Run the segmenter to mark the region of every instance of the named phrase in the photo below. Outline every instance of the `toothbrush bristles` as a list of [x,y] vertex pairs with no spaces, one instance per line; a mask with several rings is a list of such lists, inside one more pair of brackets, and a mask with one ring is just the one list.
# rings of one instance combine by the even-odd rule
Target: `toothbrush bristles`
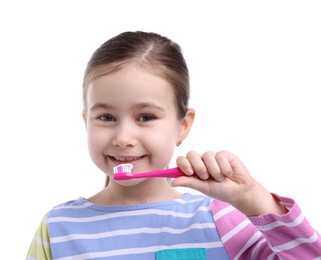
[[121,173],[131,173],[131,171],[133,167],[133,165],[128,163],[129,164],[121,164],[117,166],[113,167],[114,174]]

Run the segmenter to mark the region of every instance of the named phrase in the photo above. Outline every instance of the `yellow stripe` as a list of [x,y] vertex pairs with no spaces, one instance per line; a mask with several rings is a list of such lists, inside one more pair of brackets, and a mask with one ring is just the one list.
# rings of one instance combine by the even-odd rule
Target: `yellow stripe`
[[52,260],[52,257],[50,247],[49,239],[48,226],[46,220],[46,215],[43,220],[41,222],[37,230],[34,238],[29,248],[28,255],[27,259],[48,260]]

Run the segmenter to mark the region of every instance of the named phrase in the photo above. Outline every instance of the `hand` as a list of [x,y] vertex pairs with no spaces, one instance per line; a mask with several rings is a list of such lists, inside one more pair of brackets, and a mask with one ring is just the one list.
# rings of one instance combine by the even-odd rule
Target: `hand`
[[209,196],[229,203],[234,206],[247,215],[259,215],[269,213],[283,214],[287,211],[270,193],[250,175],[247,169],[244,165],[235,155],[228,151],[214,152],[209,151],[201,155],[191,150],[185,157],[181,156],[177,158],[177,166],[187,175],[197,174],[199,178],[185,176],[177,178],[172,182],[172,186],[183,186],[197,190]]

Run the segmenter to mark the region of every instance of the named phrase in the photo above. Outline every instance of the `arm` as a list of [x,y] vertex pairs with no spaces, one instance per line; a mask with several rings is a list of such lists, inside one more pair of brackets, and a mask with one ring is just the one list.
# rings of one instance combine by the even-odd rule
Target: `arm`
[[321,256],[321,238],[313,229],[306,220],[297,204],[292,200],[276,196],[274,196],[288,208],[289,212],[283,215],[268,214],[256,217],[247,217],[239,211],[227,203],[218,200],[214,200],[212,206],[212,211],[215,222],[225,248],[229,256],[233,259],[303,259],[307,260],[314,259]]
[[227,215],[216,220],[216,224],[220,227],[220,235],[225,246],[232,252],[232,256],[242,256],[242,259],[263,259],[259,257],[270,256],[274,260],[273,251],[275,249],[276,254],[287,259],[311,259],[309,258],[297,258],[297,251],[305,253],[309,252],[310,256],[321,257],[321,238],[311,227],[305,219],[297,205],[291,200],[279,197],[272,194],[268,191],[250,175],[243,163],[233,154],[227,151],[223,151],[218,153],[211,152],[207,152],[201,156],[194,152],[189,152],[186,157],[178,157],[177,164],[186,175],[198,174],[199,178],[189,177],[179,177],[172,182],[172,186],[182,186],[192,188],[216,199],[213,205],[219,208],[220,201],[232,210]]
[[41,222],[32,241],[27,254],[26,260],[51,260],[52,258],[49,239],[48,226],[46,222],[46,215],[43,220]]
[[233,154],[227,151],[217,152],[205,152],[202,156],[194,152],[189,152],[186,157],[181,156],[177,160],[178,167],[187,175],[197,174],[200,178],[188,177],[185,176],[177,178],[172,182],[172,186],[185,186],[199,191],[209,196],[226,202],[230,204],[247,216],[256,216],[270,213],[279,214],[284,214],[288,211],[280,202],[273,197],[271,193],[267,190],[251,176],[243,163]]

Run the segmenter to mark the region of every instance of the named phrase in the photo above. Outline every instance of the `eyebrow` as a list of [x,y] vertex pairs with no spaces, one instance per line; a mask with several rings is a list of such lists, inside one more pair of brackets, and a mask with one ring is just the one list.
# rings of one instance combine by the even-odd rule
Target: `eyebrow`
[[[159,110],[164,111],[164,108],[161,106],[153,102],[143,102],[141,103],[135,104],[133,107],[133,109],[139,109],[150,108]],[[91,106],[89,110],[94,111],[92,110],[105,109],[113,109],[116,107],[105,103],[97,103],[92,106],[92,107]]]
[[153,102],[141,102],[143,103],[138,103],[138,104],[133,106],[133,108],[142,109],[146,108],[150,108],[154,109],[161,110],[163,111],[164,109],[163,107]]
[[104,109],[109,109],[113,108],[112,106],[104,103],[98,103],[94,104],[93,106],[91,106],[89,110],[91,111],[101,109],[101,108]]

